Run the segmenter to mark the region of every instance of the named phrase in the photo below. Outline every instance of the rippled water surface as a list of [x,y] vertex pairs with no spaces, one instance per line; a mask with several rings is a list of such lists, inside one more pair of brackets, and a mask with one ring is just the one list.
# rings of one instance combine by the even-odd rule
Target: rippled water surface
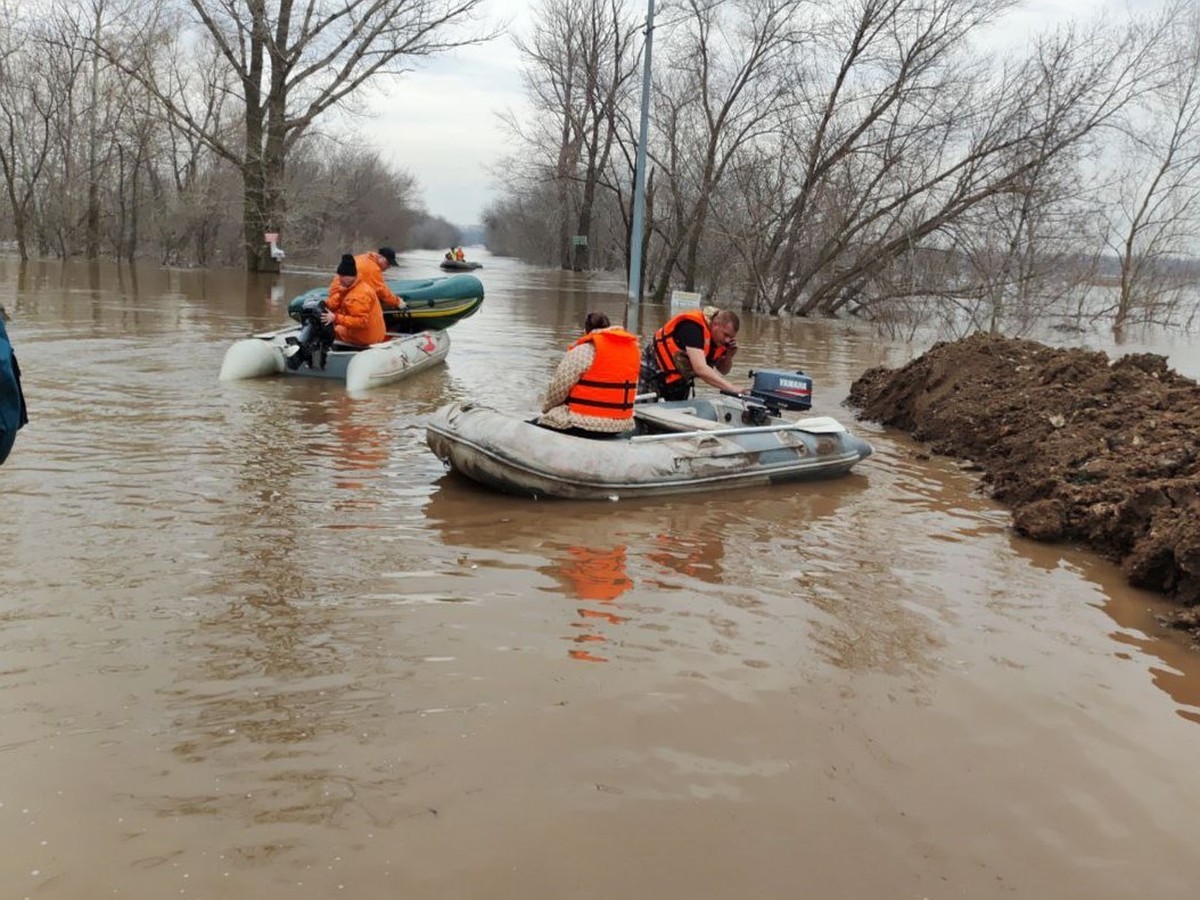
[[[837,481],[631,503],[540,503],[497,496],[448,475],[424,445],[424,419],[443,402],[467,398],[526,413],[590,308],[624,316],[623,284],[484,257],[482,312],[454,326],[447,365],[360,397],[316,378],[218,383],[221,355],[236,337],[284,323],[286,299],[325,277],[296,271],[278,280],[223,274],[0,262],[0,292],[23,371],[32,420],[0,473],[0,883],[5,897],[508,898],[1195,897],[1192,838],[1200,793],[1194,762],[1200,734],[1200,656],[1154,624],[1158,599],[1126,588],[1116,568],[1087,554],[1023,541],[1009,532],[1007,512],[975,492],[974,476],[842,406],[852,380],[872,365],[902,363],[924,348],[880,342],[860,325],[746,319],[739,365],[804,369],[816,380],[814,413],[836,416],[873,442],[877,454]],[[1175,367],[1195,378],[1200,353],[1186,338],[1147,338],[1133,349],[1168,353]],[[438,274],[433,254],[405,259],[404,278]],[[666,318],[662,307],[642,306],[635,324],[644,336]]]

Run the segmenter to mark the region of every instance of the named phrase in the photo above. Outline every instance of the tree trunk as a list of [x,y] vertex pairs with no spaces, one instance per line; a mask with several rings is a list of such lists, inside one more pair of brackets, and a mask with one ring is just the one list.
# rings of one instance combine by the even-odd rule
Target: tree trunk
[[[85,219],[85,257],[93,261],[99,257],[100,205],[99,188],[99,133],[100,58],[98,54],[92,54],[90,69],[90,89],[88,123],[87,205]],[[95,4],[94,34],[97,38],[101,34],[103,9],[102,4]]]
[[[577,222],[576,234],[582,236],[586,240],[590,240],[592,215],[596,183],[594,164],[589,163],[589,176],[585,182],[584,190]],[[572,271],[585,271],[590,268],[590,245],[586,243],[572,246]]]

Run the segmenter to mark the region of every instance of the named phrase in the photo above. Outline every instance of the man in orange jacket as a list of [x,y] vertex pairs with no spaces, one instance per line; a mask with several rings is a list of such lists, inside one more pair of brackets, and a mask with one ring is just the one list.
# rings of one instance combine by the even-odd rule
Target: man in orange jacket
[[368,282],[359,276],[355,257],[345,253],[338,266],[335,279],[337,290],[331,289],[325,310],[321,315],[321,321],[327,325],[333,325],[336,339],[347,344],[366,345],[382,342],[387,338],[382,309],[375,290]]
[[[397,266],[395,251],[389,247],[381,247],[377,250],[355,255],[354,259],[359,279],[370,285],[375,292],[381,304],[391,309],[404,309],[406,305],[403,299],[396,296],[387,285],[383,274],[387,268]],[[330,285],[330,298],[340,291],[339,279],[336,275]]]
[[610,326],[606,314],[594,312],[588,314],[585,323],[585,334],[572,344],[559,364],[551,380],[537,425],[587,437],[610,437],[633,427],[633,405],[638,377],[639,353],[637,337],[619,326]]
[[737,348],[736,338],[740,327],[740,319],[734,311],[708,307],[703,310],[693,309],[681,312],[656,331],[642,354],[638,394],[656,392],[663,400],[681,400],[687,398],[697,377],[719,390],[737,393],[741,391],[724,377],[730,371]]

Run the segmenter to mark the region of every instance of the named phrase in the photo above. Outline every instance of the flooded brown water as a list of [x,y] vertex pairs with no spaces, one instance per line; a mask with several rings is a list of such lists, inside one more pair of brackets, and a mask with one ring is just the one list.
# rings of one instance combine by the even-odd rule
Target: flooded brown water
[[[483,311],[453,327],[448,365],[361,397],[314,379],[218,383],[221,357],[234,338],[284,322],[284,300],[321,278],[293,272],[279,282],[224,274],[0,263],[0,295],[23,370],[32,420],[0,472],[0,882],[3,898],[597,898],[1192,898],[1200,732],[1200,655],[1155,625],[1156,598],[1129,589],[1114,568],[1090,555],[1015,538],[1004,510],[975,492],[973,476],[946,460],[921,458],[907,437],[859,422],[841,404],[852,380],[873,364],[897,365],[925,348],[878,342],[859,325],[747,319],[740,342],[746,366],[805,369],[816,380],[814,413],[835,415],[872,441],[877,453],[842,480],[636,503],[538,503],[493,495],[448,475],[424,445],[423,419],[443,402],[468,397],[527,412],[588,308],[623,315],[620,281],[540,271],[485,257]],[[1195,378],[1196,344],[1146,343]],[[437,275],[431,255],[405,259],[403,276]],[[664,321],[665,309],[639,310],[642,334]]]

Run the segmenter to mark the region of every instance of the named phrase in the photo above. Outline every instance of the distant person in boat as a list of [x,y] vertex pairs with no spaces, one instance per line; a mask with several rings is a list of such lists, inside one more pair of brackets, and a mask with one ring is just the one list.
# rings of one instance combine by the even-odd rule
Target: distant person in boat
[[22,389],[20,369],[4,324],[8,314],[0,304],[0,465],[7,459],[15,441],[18,430],[28,422],[27,409]]
[[455,249],[454,256],[455,261],[459,261],[460,262],[465,261],[465,252],[461,246]]
[[455,252],[453,248],[450,248],[446,253],[444,257],[444,261],[451,262],[455,261]]
[[612,326],[604,313],[590,312],[585,319],[585,334],[569,347],[551,379],[537,424],[544,427],[586,437],[609,437],[629,430],[633,424],[633,404],[638,377],[639,353],[637,337],[619,326]]
[[[397,265],[395,250],[389,247],[382,247],[377,250],[359,254],[354,256],[358,277],[370,285],[376,293],[379,303],[390,309],[406,309],[405,301],[394,294],[386,283],[383,273],[389,268]],[[330,286],[330,298],[341,289],[339,279],[336,275]]]
[[336,272],[337,291],[331,289],[326,309],[321,316],[322,323],[333,326],[336,339],[344,343],[356,345],[367,345],[385,341],[386,333],[382,309],[375,288],[359,274],[355,257],[349,254],[342,256]]
[[743,392],[724,377],[730,370],[738,347],[736,339],[741,321],[735,312],[711,307],[683,311],[675,316],[656,332],[644,349],[641,358],[638,393],[656,393],[664,400],[681,400],[689,397],[696,377],[719,390],[737,393]]

